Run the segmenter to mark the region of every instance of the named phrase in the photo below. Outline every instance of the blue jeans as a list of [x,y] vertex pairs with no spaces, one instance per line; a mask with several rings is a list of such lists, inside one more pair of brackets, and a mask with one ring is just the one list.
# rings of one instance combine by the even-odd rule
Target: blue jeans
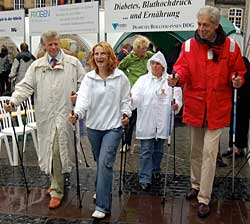
[[87,127],[88,137],[92,147],[94,158],[97,164],[96,187],[96,210],[106,213],[110,213],[111,209],[111,197],[112,187],[113,171],[113,167],[115,160],[117,151],[122,135],[122,128],[117,128],[103,131],[95,130],[88,128]]
[[151,184],[152,174],[153,173],[159,173],[161,170],[160,166],[162,158],[163,158],[163,153],[164,139],[157,139],[153,138],[155,139],[149,139],[141,140],[141,147],[140,160],[139,179],[139,183],[144,183]]

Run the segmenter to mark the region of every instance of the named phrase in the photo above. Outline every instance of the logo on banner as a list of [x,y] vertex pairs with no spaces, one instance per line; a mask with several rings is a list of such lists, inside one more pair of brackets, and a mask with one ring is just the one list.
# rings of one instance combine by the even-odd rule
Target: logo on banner
[[114,30],[117,30],[119,28],[126,28],[127,26],[127,24],[126,24],[112,23],[112,26]]
[[45,10],[32,11],[31,14],[31,18],[43,18],[50,17],[50,10],[49,10],[43,9]]
[[116,30],[118,26],[118,23],[112,23],[113,29]]

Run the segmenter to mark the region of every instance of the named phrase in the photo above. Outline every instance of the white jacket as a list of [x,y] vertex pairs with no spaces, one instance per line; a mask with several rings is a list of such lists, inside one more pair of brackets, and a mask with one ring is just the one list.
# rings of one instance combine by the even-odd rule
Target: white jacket
[[[149,72],[145,75],[141,76],[136,82],[132,88],[131,92],[132,94],[132,103],[133,109],[137,108],[136,136],[137,139],[149,139],[156,138],[167,139],[170,119],[170,115],[172,95],[172,87],[168,86],[166,68],[167,70],[167,65],[164,57],[161,52],[157,52],[156,54],[149,59],[147,66]],[[164,71],[162,76],[158,79],[156,76],[152,75],[150,61],[155,61],[160,63],[164,67]],[[182,91],[180,87],[174,87],[174,95],[175,101],[178,105],[178,110],[174,113],[178,113],[182,106]]]
[[84,78],[82,82],[79,90],[76,104],[75,109],[75,113],[78,114],[79,118],[83,118],[87,111],[86,120],[86,127],[97,130],[109,130],[115,128],[121,127],[121,118],[123,113],[128,115],[130,118],[131,114],[130,86],[128,79],[124,73],[120,69],[115,69],[114,73],[108,76],[106,80],[101,79],[99,75],[93,70],[87,73]]
[[73,108],[70,97],[72,91],[77,91],[79,83],[79,79],[85,74],[85,72],[79,60],[77,58],[64,54],[61,50],[61,58],[53,70],[48,61],[48,55],[47,54],[43,57],[33,62],[28,69],[23,80],[17,84],[11,100],[15,105],[19,105],[24,100],[34,92],[35,109],[35,113],[37,125],[38,142],[39,150],[39,163],[41,170],[50,173],[52,164],[52,150],[54,139],[56,129],[58,131],[60,154],[62,165],[62,172],[70,172],[74,159],[73,154],[74,150],[73,133],[72,125],[67,118]]

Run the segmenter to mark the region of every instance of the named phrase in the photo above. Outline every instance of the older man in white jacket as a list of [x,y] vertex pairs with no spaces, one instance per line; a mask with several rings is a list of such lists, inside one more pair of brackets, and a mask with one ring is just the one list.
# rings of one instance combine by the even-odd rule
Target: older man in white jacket
[[[167,71],[167,64],[163,55],[161,52],[158,52],[150,58],[147,64],[148,73],[140,77],[131,89],[132,97],[132,105],[134,109],[137,108],[136,138],[141,140],[140,168],[139,173],[139,182],[142,189],[145,190],[150,186],[152,177],[156,179],[160,178],[160,166],[163,155],[163,146],[168,133],[171,107],[172,93],[172,87],[168,86],[166,69]],[[176,87],[174,90],[174,97],[177,101],[173,106],[176,113],[179,111],[182,105],[182,91],[180,87]]]
[[38,160],[40,168],[52,177],[51,181],[50,192],[51,198],[49,208],[56,208],[60,206],[62,198],[64,194],[64,178],[63,173],[70,172],[72,165],[72,153],[74,149],[73,136],[73,132],[71,124],[66,118],[73,108],[70,96],[72,91],[76,92],[78,87],[80,78],[85,74],[85,72],[80,62],[77,58],[64,54],[60,47],[60,43],[59,34],[54,31],[49,31],[42,34],[43,45],[47,53],[41,58],[32,63],[22,81],[16,85],[15,91],[12,96],[10,105],[5,105],[6,110],[10,111],[12,107],[18,105],[28,97],[34,93],[35,111],[37,126],[38,141],[39,151]]

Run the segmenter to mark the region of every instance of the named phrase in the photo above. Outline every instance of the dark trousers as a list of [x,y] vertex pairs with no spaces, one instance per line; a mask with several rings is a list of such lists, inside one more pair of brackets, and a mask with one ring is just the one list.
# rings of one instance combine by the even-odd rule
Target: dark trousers
[[5,92],[10,90],[10,88],[9,77],[5,75],[0,74],[0,96],[2,96]]
[[[240,98],[237,100],[236,117],[236,125],[235,142],[235,146],[239,148],[243,148],[247,147],[248,137],[249,124],[250,114],[250,105],[249,98],[246,102],[244,99]],[[229,134],[229,147],[233,147],[233,107],[231,113],[231,118]]]
[[126,135],[125,142],[128,146],[131,146],[132,139],[134,127],[135,127],[137,118],[137,109],[136,109],[132,111],[132,114],[130,118],[129,117],[129,122],[128,127],[126,131]]

